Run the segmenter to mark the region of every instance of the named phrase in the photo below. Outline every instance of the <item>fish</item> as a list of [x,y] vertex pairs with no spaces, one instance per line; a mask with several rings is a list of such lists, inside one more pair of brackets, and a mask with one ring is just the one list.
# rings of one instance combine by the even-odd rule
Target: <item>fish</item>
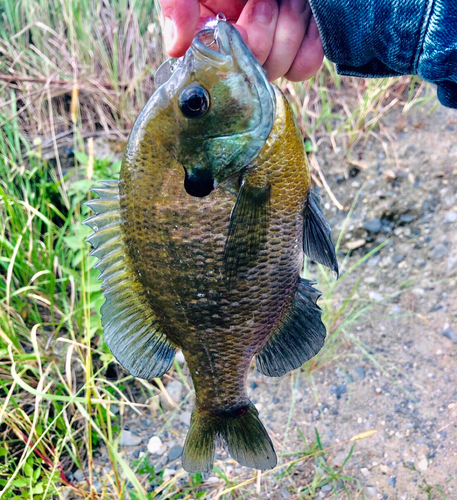
[[301,134],[285,95],[268,78],[234,26],[221,19],[214,29],[204,29],[195,35],[191,46],[181,59],[169,62],[159,73],[160,84],[136,119],[126,146],[118,180],[103,181],[91,190],[99,196],[86,203],[96,213],[85,222],[94,232],[86,239],[93,247],[105,299],[101,312],[104,339],[117,361],[133,376],[145,379],[160,377],[171,368],[177,348],[182,350],[195,388],[195,403],[182,456],[183,469],[190,472],[212,471],[216,446],[221,444],[238,464],[263,471],[276,467],[277,457],[271,440],[246,392],[247,377],[253,358],[257,369],[266,376],[279,377],[297,368],[317,354],[324,344],[326,333],[317,301],[321,295],[312,282],[301,277],[305,255],[338,274],[338,265],[329,225],[321,212],[319,196],[310,189],[310,175]]

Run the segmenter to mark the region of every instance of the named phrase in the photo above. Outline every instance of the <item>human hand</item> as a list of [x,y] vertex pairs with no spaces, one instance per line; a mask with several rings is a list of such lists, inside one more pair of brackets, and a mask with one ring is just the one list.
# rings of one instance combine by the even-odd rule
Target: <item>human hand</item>
[[234,22],[250,49],[263,66],[271,81],[283,76],[292,81],[300,81],[308,79],[315,75],[322,63],[324,54],[318,29],[307,0],[160,0],[164,19],[164,38],[168,54],[172,57],[179,57],[183,55],[192,42],[193,37],[206,17],[215,17],[219,13],[224,14],[228,21]]

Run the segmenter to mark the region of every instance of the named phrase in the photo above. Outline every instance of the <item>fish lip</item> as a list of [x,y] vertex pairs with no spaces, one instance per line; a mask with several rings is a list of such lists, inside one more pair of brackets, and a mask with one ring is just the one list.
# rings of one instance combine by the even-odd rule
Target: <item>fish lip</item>
[[[227,61],[227,54],[219,51],[220,47],[215,30],[211,29],[204,29],[197,33],[194,38],[192,43],[192,47],[195,51],[204,56],[204,57],[216,62],[223,63]],[[211,44],[215,43],[219,50],[214,50],[200,40],[207,35],[213,35],[214,40]]]

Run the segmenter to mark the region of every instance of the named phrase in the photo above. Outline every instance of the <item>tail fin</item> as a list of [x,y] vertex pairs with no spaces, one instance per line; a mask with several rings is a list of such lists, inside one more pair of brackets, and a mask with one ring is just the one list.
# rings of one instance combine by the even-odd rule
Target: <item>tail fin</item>
[[266,470],[275,467],[277,460],[273,445],[263,425],[258,417],[258,413],[254,405],[250,401],[247,406],[240,407],[222,412],[217,416],[200,413],[195,409],[193,412],[189,431],[185,444],[183,454],[183,468],[189,472],[205,472],[212,471],[216,438],[221,437],[229,454],[242,465],[255,469]]

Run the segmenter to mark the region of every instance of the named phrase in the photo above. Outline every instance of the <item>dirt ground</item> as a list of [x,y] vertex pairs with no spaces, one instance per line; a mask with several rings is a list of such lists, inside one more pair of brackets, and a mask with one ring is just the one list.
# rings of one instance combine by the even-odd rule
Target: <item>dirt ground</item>
[[[357,443],[344,471],[359,481],[350,498],[402,499],[457,498],[457,122],[457,112],[441,107],[425,119],[423,111],[404,115],[396,111],[383,118],[383,126],[390,131],[391,139],[385,148],[379,138],[371,137],[365,145],[359,144],[350,155],[357,165],[345,162],[347,151],[341,147],[337,154],[325,139],[319,145],[317,157],[334,194],[347,209],[359,195],[343,238],[339,258],[343,273],[368,252],[387,240],[386,245],[340,282],[332,299],[336,305],[349,296],[356,283],[361,280],[355,296],[368,309],[361,317],[344,325],[344,340],[329,361],[309,374],[296,372],[279,379],[269,379],[252,370],[249,379],[251,399],[255,402],[279,452],[297,452],[306,448],[299,431],[312,443],[317,429],[324,447],[335,445],[367,430],[378,430],[373,436]],[[126,457],[132,461],[148,453],[147,445],[151,437],[159,434],[163,444],[150,456],[150,461],[169,478],[180,470],[179,457],[187,430],[191,406],[188,391],[180,381],[168,383],[170,393],[184,402],[180,411],[165,408],[165,414],[125,414],[123,429]],[[263,483],[261,497],[280,499],[309,498],[300,496],[300,488],[312,478],[316,464],[309,462],[295,468],[293,478]],[[326,214],[336,236],[347,217],[347,211],[338,211],[321,189]],[[339,470],[349,452],[350,444],[344,444],[327,454],[328,465]],[[328,487],[316,490],[316,498],[347,498],[341,489]],[[252,476],[252,472],[226,462],[223,468],[229,477]],[[205,477],[210,492],[221,480],[214,474]],[[101,448],[97,466],[106,466],[106,452]],[[257,498],[254,487],[245,498]],[[283,463],[298,456],[282,457]]]

